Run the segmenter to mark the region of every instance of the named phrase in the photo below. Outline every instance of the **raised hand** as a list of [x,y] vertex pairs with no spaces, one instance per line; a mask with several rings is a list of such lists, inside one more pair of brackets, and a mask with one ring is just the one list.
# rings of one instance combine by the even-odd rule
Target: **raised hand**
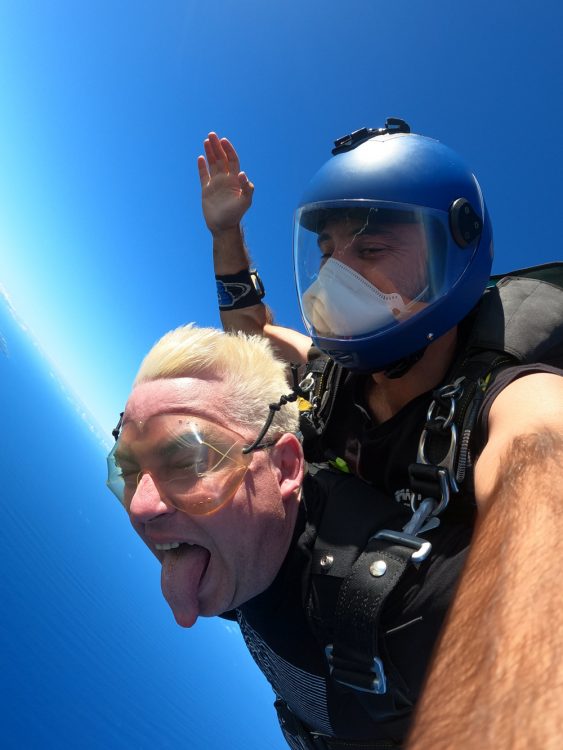
[[202,190],[202,205],[204,217],[209,230],[215,235],[238,226],[244,214],[251,205],[254,186],[248,179],[245,173],[240,171],[240,164],[238,156],[232,144],[225,138],[220,138],[212,131],[204,142],[205,156],[198,156],[198,168]]

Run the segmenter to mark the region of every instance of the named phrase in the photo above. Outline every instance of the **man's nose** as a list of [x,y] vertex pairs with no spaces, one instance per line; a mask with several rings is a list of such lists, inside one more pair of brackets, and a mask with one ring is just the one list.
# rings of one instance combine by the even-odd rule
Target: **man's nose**
[[174,508],[171,504],[166,502],[160,493],[158,487],[150,473],[146,472],[141,472],[139,476],[137,486],[130,505],[129,510],[130,516],[136,520],[144,522],[163,514],[174,512]]

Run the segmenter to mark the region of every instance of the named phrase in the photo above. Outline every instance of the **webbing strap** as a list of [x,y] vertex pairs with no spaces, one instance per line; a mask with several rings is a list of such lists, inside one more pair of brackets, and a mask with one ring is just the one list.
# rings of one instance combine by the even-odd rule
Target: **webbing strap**
[[[338,597],[335,615],[336,625],[332,647],[329,654],[329,661],[333,678],[337,681],[358,690],[377,694],[381,696],[388,694],[387,673],[389,666],[382,663],[380,644],[380,619],[386,601],[411,563],[413,549],[383,538],[372,537],[352,568],[350,575],[343,581]],[[394,711],[393,697],[389,695],[389,710]]]
[[301,747],[305,750],[399,750],[400,745],[391,740],[360,740],[337,738],[331,737],[311,730],[295,715],[284,701],[278,698],[274,704],[283,733],[299,740]]
[[[327,501],[311,558],[311,583],[313,591],[308,612],[313,629],[319,639],[327,648],[327,657],[333,679],[357,690],[377,694],[377,717],[397,715],[395,688],[400,687],[402,708],[408,701],[402,680],[395,676],[392,665],[383,663],[380,651],[380,618],[387,599],[412,561],[412,555],[425,544],[423,539],[415,539],[400,532],[409,518],[409,512],[393,500],[355,478],[351,493],[349,476],[321,468],[315,472],[315,481],[325,488]],[[391,678],[391,690],[387,689],[387,675]],[[328,594],[335,590],[334,599]]]

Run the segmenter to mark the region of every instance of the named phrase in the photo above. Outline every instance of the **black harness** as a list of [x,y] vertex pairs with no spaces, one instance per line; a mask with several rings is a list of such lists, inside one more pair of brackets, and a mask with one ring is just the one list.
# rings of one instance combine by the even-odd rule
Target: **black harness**
[[[461,489],[471,497],[473,489],[473,458],[471,454],[471,438],[484,394],[497,373],[508,366],[541,363],[563,368],[563,263],[553,263],[494,278],[478,306],[464,351],[452,367],[446,384],[435,391],[420,438],[417,461],[408,468],[412,488],[421,498],[408,513],[393,501],[378,510],[376,525],[365,520],[373,517],[374,497],[348,495],[343,502],[328,502],[318,532],[311,562],[310,586],[305,604],[310,626],[326,653],[332,679],[346,690],[354,690],[368,712],[378,721],[408,715],[417,697],[386,658],[381,622],[389,597],[408,571],[423,565],[433,547],[425,535],[439,524],[439,517]],[[348,372],[322,355],[311,358],[299,390],[308,397],[308,407],[301,414],[301,426],[305,456],[309,462],[327,462],[346,471],[345,463],[325,445],[324,438]],[[395,746],[379,742],[347,742],[314,735],[296,719],[292,726],[303,747],[372,749]],[[346,475],[312,468],[329,497],[338,492],[339,481],[345,487]],[[277,701],[278,712],[286,727],[293,722],[284,701]]]

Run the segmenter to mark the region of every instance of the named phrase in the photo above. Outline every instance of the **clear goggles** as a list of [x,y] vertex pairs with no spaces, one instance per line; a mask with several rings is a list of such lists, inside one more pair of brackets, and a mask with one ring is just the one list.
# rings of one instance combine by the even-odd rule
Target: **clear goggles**
[[[252,460],[252,455],[244,438],[229,429],[201,418],[182,414],[163,414],[154,416],[143,422],[126,421],[114,431],[116,442],[107,459],[108,469],[107,486],[129,512],[133,498],[146,474],[150,476],[163,501],[188,514],[203,515],[211,513],[231,500],[241,485]],[[270,447],[273,442],[251,446],[252,450]]]
[[448,292],[464,271],[477,245],[462,249],[455,244],[449,229],[449,217],[446,212],[403,204],[393,204],[367,200],[308,204],[299,209],[295,216],[294,239],[294,261],[299,298],[305,323],[311,334],[335,340],[370,335],[401,324]]

